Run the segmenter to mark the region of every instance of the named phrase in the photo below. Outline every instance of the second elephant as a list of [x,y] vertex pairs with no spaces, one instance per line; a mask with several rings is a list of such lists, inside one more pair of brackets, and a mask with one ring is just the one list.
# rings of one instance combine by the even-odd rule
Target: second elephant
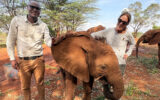
[[155,29],[153,30],[149,30],[142,35],[138,40],[136,44],[136,55],[138,58],[138,50],[140,42],[144,43],[148,43],[150,45],[158,44],[158,57],[159,61],[158,62],[159,64],[157,66],[160,70],[160,29]]

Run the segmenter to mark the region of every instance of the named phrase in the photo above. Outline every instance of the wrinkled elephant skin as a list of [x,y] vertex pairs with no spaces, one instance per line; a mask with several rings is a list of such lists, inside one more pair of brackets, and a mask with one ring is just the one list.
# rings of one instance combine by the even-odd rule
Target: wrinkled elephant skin
[[51,46],[52,52],[53,58],[54,58],[61,68],[62,73],[63,75],[65,86],[65,94],[64,99],[67,100],[73,100],[75,87],[77,83],[77,79],[81,80],[83,83],[84,91],[84,95],[83,100],[91,100],[91,95],[93,83],[95,78],[100,79],[113,86],[113,93],[111,93],[108,89],[108,92],[104,92],[107,98],[109,98],[112,100],[118,100],[123,94],[124,88],[123,79],[120,71],[118,62],[117,58],[115,54],[110,46],[97,40],[96,40],[89,36],[77,34],[73,35],[74,34],[69,34],[71,35],[68,35],[60,41]]

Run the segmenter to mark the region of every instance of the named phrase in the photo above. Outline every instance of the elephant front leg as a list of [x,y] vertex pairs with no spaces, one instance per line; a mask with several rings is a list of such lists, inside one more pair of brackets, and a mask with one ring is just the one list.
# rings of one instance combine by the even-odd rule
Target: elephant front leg
[[74,96],[74,93],[77,82],[77,78],[76,78],[69,73],[66,72],[65,75],[65,87],[64,100],[73,100]]
[[94,79],[93,77],[90,77],[90,81],[88,83],[84,82],[83,81],[84,93],[83,100],[91,100],[91,94],[93,85]]

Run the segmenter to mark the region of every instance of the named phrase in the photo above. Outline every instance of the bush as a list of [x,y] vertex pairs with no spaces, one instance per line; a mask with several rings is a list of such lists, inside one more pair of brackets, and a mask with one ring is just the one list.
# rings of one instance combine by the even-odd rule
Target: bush
[[136,65],[141,65],[145,66],[148,70],[148,72],[154,74],[159,73],[159,71],[156,67],[158,64],[158,58],[157,60],[156,56],[152,56],[151,58],[147,57],[144,57],[140,56],[137,58],[134,56],[130,56],[128,60],[130,62],[134,62],[135,65],[138,66]]
[[140,57],[136,60],[141,63],[146,67],[149,69],[153,69],[157,67],[156,66],[158,63],[158,59],[154,56],[151,58],[144,57]]
[[130,96],[132,96],[134,93],[135,95],[135,93],[138,89],[138,88],[134,86],[136,85],[132,82],[130,82],[127,87],[125,91],[125,95]]

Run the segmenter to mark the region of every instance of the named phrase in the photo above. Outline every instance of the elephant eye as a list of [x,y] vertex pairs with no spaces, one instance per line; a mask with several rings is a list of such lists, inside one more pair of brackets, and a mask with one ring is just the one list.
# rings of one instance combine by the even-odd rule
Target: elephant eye
[[106,69],[106,67],[107,66],[103,65],[102,64],[101,69]]

